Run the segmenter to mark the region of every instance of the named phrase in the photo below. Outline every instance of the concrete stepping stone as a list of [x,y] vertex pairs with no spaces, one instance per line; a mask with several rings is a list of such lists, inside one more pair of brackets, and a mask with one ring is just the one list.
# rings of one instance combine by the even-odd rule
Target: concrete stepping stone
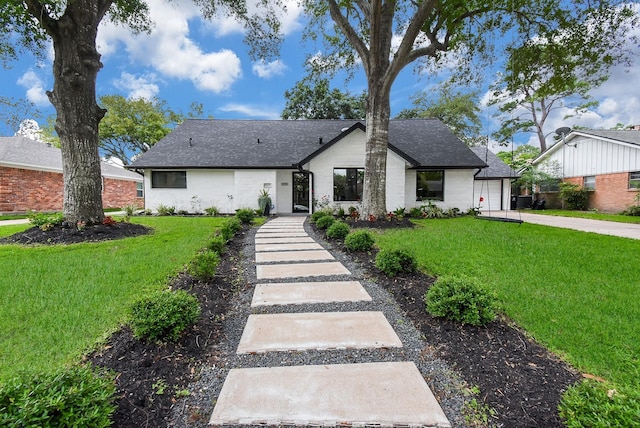
[[305,232],[280,232],[276,231],[270,232],[271,231],[261,232],[260,230],[256,233],[255,237],[258,238],[262,238],[269,237],[267,238],[282,237],[308,237],[309,235]]
[[315,263],[278,264],[272,265],[256,265],[256,271],[257,279],[274,279],[295,278],[340,275],[350,275],[350,273],[340,262],[319,262]]
[[289,243],[267,244],[260,244],[256,243],[255,248],[256,252],[283,251],[300,250],[315,250],[324,249],[321,245],[316,242],[309,242],[307,243]]
[[282,262],[301,261],[301,262],[308,261],[336,260],[328,251],[324,250],[294,251],[266,252],[256,252],[255,257],[256,263]]
[[452,426],[414,363],[410,362],[387,362],[379,363],[302,366],[234,369],[230,370],[218,398],[210,420],[211,425],[235,424],[242,425],[265,425],[364,426],[415,426],[447,428]]
[[334,281],[332,282],[316,282],[276,283],[256,284],[251,305],[253,307],[280,305],[326,303],[337,302],[372,301],[372,299],[361,284],[357,281]]
[[264,237],[260,236],[255,238],[255,244],[267,244],[288,243],[311,243],[316,242],[310,237]]
[[321,350],[334,349],[352,349],[402,347],[402,343],[382,312],[366,311],[368,312],[324,312],[302,313],[255,314],[249,316],[237,349],[236,354],[257,353],[275,351]]

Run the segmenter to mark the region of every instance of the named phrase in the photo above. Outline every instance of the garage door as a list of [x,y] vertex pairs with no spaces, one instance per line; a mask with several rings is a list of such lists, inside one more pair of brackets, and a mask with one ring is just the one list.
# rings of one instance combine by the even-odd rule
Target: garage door
[[[502,196],[501,192],[502,188],[501,184],[503,180],[474,180],[474,202],[475,206],[480,206],[481,211],[498,211],[509,207],[503,207],[501,203]],[[483,201],[479,202],[482,196]]]

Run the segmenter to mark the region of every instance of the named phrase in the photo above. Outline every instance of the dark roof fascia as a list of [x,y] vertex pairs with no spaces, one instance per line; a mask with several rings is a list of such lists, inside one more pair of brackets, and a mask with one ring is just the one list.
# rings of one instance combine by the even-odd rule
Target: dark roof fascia
[[362,122],[358,121],[348,128],[340,133],[340,134],[328,142],[320,146],[320,148],[305,158],[298,162],[298,165],[303,165],[308,163],[314,158],[345,137],[354,131],[354,130],[359,129],[364,132],[366,132],[366,127]]
[[411,164],[411,168],[420,166],[419,162],[414,159],[410,156],[405,153],[401,150],[396,147],[392,144],[388,142],[388,148],[390,149],[395,153],[406,161],[410,164]]
[[441,170],[468,169],[485,168],[489,166],[485,164],[484,166],[477,165],[471,166],[457,166],[447,165],[443,166],[423,165],[419,165],[409,168],[414,170],[421,171]]
[[146,166],[142,167],[138,166],[125,166],[125,168],[135,171],[154,170],[196,170],[194,169],[203,170],[269,170],[273,169],[282,170],[293,170],[298,169],[298,165],[294,164],[289,166],[225,166],[223,167],[211,166]]

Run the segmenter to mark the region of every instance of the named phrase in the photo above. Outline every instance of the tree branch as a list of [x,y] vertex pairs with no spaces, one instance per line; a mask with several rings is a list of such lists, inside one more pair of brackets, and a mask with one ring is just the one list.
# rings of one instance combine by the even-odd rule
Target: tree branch
[[57,26],[57,22],[49,13],[45,5],[36,0],[24,0],[24,3],[28,12],[38,21],[43,29],[49,33],[56,31]]
[[369,64],[368,60],[370,51],[360,38],[355,30],[351,25],[346,17],[342,13],[335,0],[328,0],[330,14],[332,18],[344,34],[345,36],[361,58],[365,67],[368,68]]

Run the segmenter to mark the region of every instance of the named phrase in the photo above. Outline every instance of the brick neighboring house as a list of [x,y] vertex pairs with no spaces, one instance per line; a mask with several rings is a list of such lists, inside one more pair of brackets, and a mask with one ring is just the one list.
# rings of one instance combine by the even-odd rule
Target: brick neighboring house
[[[560,141],[533,161],[533,167],[542,170],[557,170],[559,180],[574,183],[590,190],[589,207],[604,212],[620,212],[637,203],[636,197],[640,191],[640,130],[574,130],[566,136],[564,142]],[[542,189],[541,194],[547,201],[549,206],[559,206],[559,198],[556,191]]]
[[[0,137],[0,213],[18,213],[32,211],[61,211],[63,207],[63,189],[62,158],[60,149],[47,144],[20,137]],[[102,198],[104,208],[117,208],[132,204],[142,208],[144,204],[143,191],[143,178],[140,174],[103,162],[101,164],[103,184]]]

